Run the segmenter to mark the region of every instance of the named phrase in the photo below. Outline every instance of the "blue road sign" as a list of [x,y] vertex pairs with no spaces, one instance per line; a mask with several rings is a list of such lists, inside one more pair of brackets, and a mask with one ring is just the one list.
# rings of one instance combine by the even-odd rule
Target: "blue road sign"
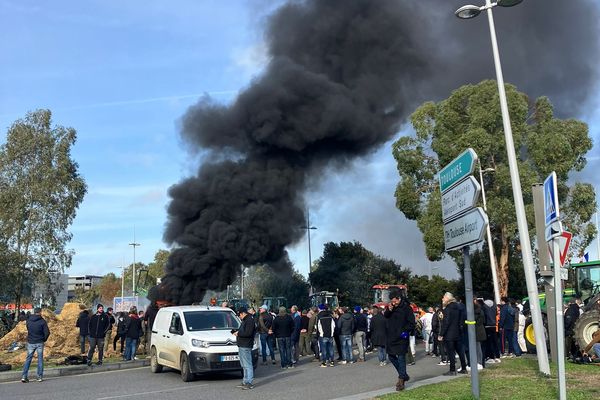
[[544,206],[545,222],[546,226],[550,225],[559,219],[559,208],[557,186],[557,177],[555,172],[553,171],[546,179],[544,182]]

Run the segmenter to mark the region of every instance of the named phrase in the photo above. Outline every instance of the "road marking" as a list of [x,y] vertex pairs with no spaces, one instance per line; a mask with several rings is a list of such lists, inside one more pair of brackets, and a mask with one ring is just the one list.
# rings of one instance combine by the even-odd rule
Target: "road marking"
[[118,399],[125,398],[129,397],[142,396],[150,394],[165,393],[185,390],[196,389],[202,387],[208,386],[208,384],[201,385],[195,385],[191,386],[172,389],[166,389],[154,391],[144,392],[140,392],[136,393],[113,396],[97,398],[96,400],[103,400]]

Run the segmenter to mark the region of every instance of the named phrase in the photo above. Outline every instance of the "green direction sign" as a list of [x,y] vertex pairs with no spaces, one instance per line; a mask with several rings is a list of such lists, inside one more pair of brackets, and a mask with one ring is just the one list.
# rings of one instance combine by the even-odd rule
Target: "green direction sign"
[[473,173],[477,159],[477,155],[472,148],[468,148],[451,162],[442,169],[439,173],[439,180],[441,192],[443,193],[462,180]]

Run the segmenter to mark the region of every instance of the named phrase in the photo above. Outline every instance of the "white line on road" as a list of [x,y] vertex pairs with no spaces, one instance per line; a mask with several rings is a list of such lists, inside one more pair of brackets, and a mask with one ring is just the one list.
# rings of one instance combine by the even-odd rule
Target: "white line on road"
[[165,393],[184,390],[195,389],[202,387],[208,386],[208,384],[201,385],[193,385],[188,387],[184,387],[172,389],[166,389],[154,391],[146,392],[140,392],[136,393],[113,396],[97,398],[96,400],[103,400],[118,399],[137,396],[141,396],[150,394]]

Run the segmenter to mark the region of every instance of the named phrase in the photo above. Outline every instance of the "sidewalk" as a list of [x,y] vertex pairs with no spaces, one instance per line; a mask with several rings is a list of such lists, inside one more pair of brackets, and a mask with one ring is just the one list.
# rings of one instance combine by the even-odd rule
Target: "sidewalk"
[[[94,364],[91,366],[83,365],[65,366],[46,368],[44,370],[44,378],[56,377],[82,374],[103,372],[136,368],[150,365],[150,359],[137,360],[124,362],[125,361],[103,364],[101,367]],[[22,369],[3,372],[0,372],[0,382],[20,381],[22,373]],[[35,379],[35,372],[37,364],[37,360],[33,361],[31,366],[29,376],[30,379]]]

